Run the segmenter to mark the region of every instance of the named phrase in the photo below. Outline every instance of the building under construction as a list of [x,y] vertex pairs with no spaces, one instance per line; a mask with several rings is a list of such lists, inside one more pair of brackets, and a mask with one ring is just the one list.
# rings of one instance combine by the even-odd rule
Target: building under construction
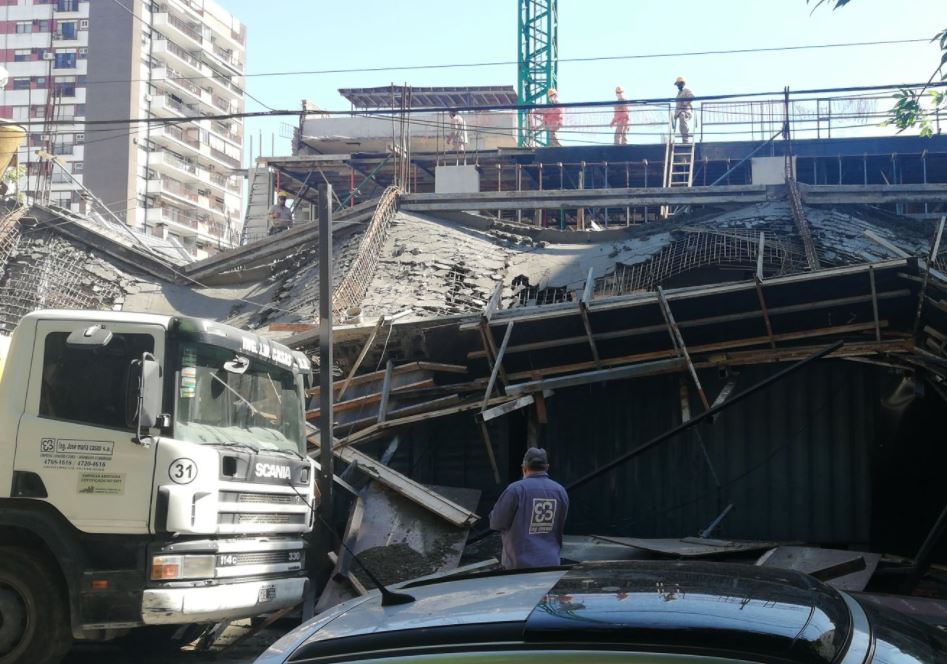
[[[638,109],[664,119],[651,140],[625,146],[579,145],[557,148],[487,147],[459,154],[411,149],[408,112],[392,114],[393,142],[374,152],[319,153],[339,136],[317,138],[305,115],[299,123],[296,155],[260,160],[252,171],[248,227],[258,229],[242,246],[194,263],[151,241],[132,242],[99,224],[50,208],[16,209],[4,223],[0,308],[14,325],[26,291],[48,293],[42,303],[79,307],[99,306],[205,315],[279,338],[319,359],[320,236],[313,211],[322,203],[332,210],[333,418],[334,453],[341,481],[352,484],[355,468],[455,527],[468,528],[488,513],[501,489],[519,475],[519,461],[530,444],[548,449],[554,477],[571,489],[570,535],[596,536],[653,554],[681,556],[699,534],[703,552],[725,553],[734,541],[795,542],[861,551],[881,582],[909,590],[891,569],[927,570],[925,592],[946,597],[943,575],[930,561],[945,561],[947,488],[939,473],[947,457],[936,436],[947,393],[947,266],[941,244],[947,200],[947,138],[831,136],[820,118],[805,121],[801,104],[796,117],[752,110],[744,141],[709,141],[709,127],[738,111],[704,107],[705,140],[683,147],[668,130],[667,110]],[[269,237],[260,216],[277,186],[295,198],[296,225]],[[67,245],[84,259],[72,261],[76,279],[37,283],[52,242]],[[325,423],[315,388],[308,417],[315,429]],[[463,501],[423,488],[432,485],[468,490]],[[440,89],[425,103],[459,104]],[[794,138],[803,135],[817,122],[819,137]],[[340,511],[351,498],[337,491]],[[319,201],[328,181],[332,199]],[[793,141],[781,133],[788,118]],[[80,294],[67,297],[66,281]]]

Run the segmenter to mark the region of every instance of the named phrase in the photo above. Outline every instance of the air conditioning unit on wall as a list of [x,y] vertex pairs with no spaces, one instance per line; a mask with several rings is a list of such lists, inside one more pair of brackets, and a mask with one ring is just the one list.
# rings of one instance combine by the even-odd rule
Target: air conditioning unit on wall
[[79,29],[88,29],[89,27],[89,20],[87,19],[82,19],[80,20],[79,21]]
[[44,52],[43,55],[43,60],[53,60],[56,58],[55,57],[54,53],[50,52]]

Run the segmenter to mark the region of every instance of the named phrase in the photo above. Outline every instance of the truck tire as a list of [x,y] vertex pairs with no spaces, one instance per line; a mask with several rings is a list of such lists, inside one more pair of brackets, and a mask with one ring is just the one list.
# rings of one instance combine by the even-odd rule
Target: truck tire
[[0,546],[0,664],[57,664],[71,647],[72,643],[67,599],[62,587],[60,572],[38,552],[14,547]]

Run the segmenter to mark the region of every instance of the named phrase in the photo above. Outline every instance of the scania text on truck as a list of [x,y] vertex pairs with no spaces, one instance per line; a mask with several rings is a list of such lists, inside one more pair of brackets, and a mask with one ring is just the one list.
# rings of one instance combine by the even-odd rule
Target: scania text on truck
[[306,588],[304,534],[312,529],[315,471],[305,452],[305,389],[312,368],[304,355],[277,343],[226,325],[193,318],[101,311],[38,311],[24,317],[15,330],[0,365],[0,664],[56,662],[76,639],[108,640],[138,627],[203,623],[257,615],[298,604]]

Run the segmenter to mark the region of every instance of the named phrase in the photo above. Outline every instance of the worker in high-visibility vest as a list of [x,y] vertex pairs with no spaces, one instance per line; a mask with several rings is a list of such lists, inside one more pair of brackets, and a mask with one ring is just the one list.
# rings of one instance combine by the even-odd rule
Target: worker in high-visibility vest
[[620,85],[615,88],[615,92],[618,103],[614,108],[614,114],[610,126],[615,127],[614,143],[617,145],[623,145],[627,144],[627,137],[629,121],[630,117],[628,107],[624,102],[624,88]]
[[[541,109],[537,113],[541,127],[549,132],[549,145],[556,147],[561,146],[557,134],[563,125],[563,109],[560,107],[550,107]],[[551,88],[547,93],[548,104],[558,104],[558,94],[556,88]]]

